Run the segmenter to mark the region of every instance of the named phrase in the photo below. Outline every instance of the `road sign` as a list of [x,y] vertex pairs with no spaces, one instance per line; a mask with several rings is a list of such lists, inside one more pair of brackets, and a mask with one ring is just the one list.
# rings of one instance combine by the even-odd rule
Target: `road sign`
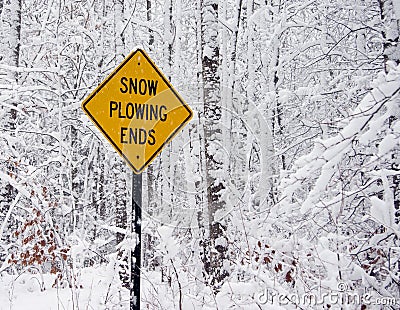
[[140,174],[192,117],[193,113],[171,84],[143,50],[139,49],[129,55],[82,103],[83,109],[117,151],[128,163],[136,174]]

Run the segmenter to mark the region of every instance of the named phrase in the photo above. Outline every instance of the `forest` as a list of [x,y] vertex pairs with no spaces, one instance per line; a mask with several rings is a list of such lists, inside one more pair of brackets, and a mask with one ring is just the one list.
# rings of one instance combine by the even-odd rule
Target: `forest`
[[[132,206],[134,172],[82,110],[82,102],[137,48],[145,51],[194,113],[192,118],[142,172],[141,247],[142,251],[140,309],[400,309],[400,0],[111,0],[0,0],[0,309],[131,309],[133,252],[138,243]],[[102,113],[134,122],[148,117],[166,123],[171,119],[167,107],[161,104],[124,102],[115,97]],[[117,81],[119,94],[159,97],[162,85],[153,79],[126,75]],[[121,130],[121,144],[131,145],[140,140],[140,134],[125,126]],[[147,147],[157,142],[152,128],[146,135]]]

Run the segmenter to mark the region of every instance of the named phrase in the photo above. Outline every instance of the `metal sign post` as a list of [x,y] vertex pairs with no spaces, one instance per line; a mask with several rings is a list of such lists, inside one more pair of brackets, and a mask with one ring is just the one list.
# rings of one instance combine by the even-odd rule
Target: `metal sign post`
[[130,310],[140,310],[140,281],[141,259],[141,229],[142,207],[142,174],[137,174],[133,173],[132,186],[132,210],[134,213],[134,232],[136,235],[136,245],[134,250],[131,256],[131,281],[134,283],[131,283],[130,298]]

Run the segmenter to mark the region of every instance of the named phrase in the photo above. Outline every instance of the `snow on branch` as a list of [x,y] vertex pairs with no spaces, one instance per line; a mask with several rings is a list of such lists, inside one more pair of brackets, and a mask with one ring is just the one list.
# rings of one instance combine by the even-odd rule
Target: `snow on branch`
[[[282,180],[281,185],[283,196],[287,198],[283,201],[293,206],[293,201],[296,195],[295,193],[300,190],[306,180],[315,178],[315,181],[307,195],[302,199],[300,198],[299,202],[294,204],[300,207],[301,214],[305,214],[318,203],[337,171],[337,166],[343,159],[346,154],[349,154],[354,144],[359,143],[366,144],[370,143],[383,131],[383,127],[391,116],[398,116],[399,104],[398,96],[400,89],[400,68],[398,67],[386,75],[381,74],[374,83],[376,85],[373,90],[368,93],[350,115],[348,123],[339,133],[332,137],[324,140],[317,140],[312,151],[308,154],[298,159],[293,168],[294,172]],[[397,121],[392,127],[390,131],[380,140],[376,154],[370,154],[380,157],[399,145],[399,122]]]

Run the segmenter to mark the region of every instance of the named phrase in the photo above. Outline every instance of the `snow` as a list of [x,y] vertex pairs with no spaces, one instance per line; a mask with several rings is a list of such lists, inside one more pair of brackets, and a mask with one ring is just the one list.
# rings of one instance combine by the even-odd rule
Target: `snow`
[[205,47],[204,45],[203,53],[203,57],[206,57],[210,59],[213,57],[214,52],[212,47],[208,45],[206,45]]
[[[143,174],[142,293],[142,309],[326,309],[328,304],[309,306],[263,301],[267,290],[295,299],[305,293],[324,294],[337,289],[339,282],[354,290],[373,290],[374,294],[398,297],[399,225],[396,208],[400,133],[400,70],[388,45],[382,46],[384,39],[395,39],[397,30],[392,12],[381,12],[365,1],[349,2],[344,10],[339,2],[295,1],[272,5],[271,1],[236,0],[218,3],[218,16],[214,10],[218,1],[150,1],[146,3],[102,1],[86,2],[58,6],[58,2],[28,1],[21,11],[20,39],[16,34],[18,23],[17,0],[4,1],[0,37],[0,309],[128,309],[129,294],[120,281],[121,267],[128,267],[125,255],[136,247],[138,236],[130,231],[131,223],[119,223],[119,212],[127,211],[128,220],[132,217],[130,204],[132,172],[80,110],[81,100],[135,47],[146,49],[160,68],[166,68],[165,76],[185,89],[183,98],[195,110],[195,117]],[[222,115],[209,131],[204,116],[204,100],[218,100],[221,104]],[[202,73],[206,69],[203,57],[213,58],[218,46],[220,58],[213,73],[218,85]],[[54,232],[55,251],[43,246],[47,241],[34,238],[47,232]],[[8,122],[11,111],[17,112],[15,131]],[[221,283],[213,282],[221,270],[229,274]],[[400,1],[393,1],[394,14],[399,15]],[[209,190],[220,183],[224,186],[218,193]],[[59,266],[57,284],[52,264]],[[214,209],[208,204],[216,199],[221,200]],[[219,222],[221,230],[216,230],[210,221]],[[44,217],[32,217],[38,209]],[[384,62],[383,52],[393,59]],[[143,65],[134,75],[144,73]],[[67,259],[60,250],[68,249]],[[205,88],[216,90],[207,95]]]
[[393,134],[389,134],[383,138],[379,145],[378,152],[378,156],[382,156],[386,154],[393,149],[399,146],[399,137],[397,137]]
[[220,246],[225,247],[227,246],[227,242],[226,238],[222,237],[220,237],[215,240],[215,245],[216,247]]
[[391,220],[390,209],[388,205],[382,200],[376,197],[370,197],[371,205],[371,216],[378,221],[388,227],[392,226]]
[[397,20],[400,20],[400,1],[398,0],[393,0],[392,2],[395,15]]
[[176,256],[179,251],[179,249],[176,242],[172,236],[173,236],[173,232],[174,228],[169,226],[162,226],[158,228],[158,231],[160,238],[161,241],[162,239],[162,243],[160,245],[160,250],[164,253],[164,257],[167,261],[172,259]]
[[65,280],[58,285],[54,285],[56,279],[55,275],[32,273],[22,273],[17,277],[8,275],[3,273],[0,277],[0,310],[27,309],[37,310],[80,309],[108,309],[120,306],[127,305],[127,300],[129,300],[129,292],[119,286],[119,279],[115,276],[115,272],[105,267],[99,268],[87,268],[79,270],[79,274],[75,280],[76,288],[72,289]]

